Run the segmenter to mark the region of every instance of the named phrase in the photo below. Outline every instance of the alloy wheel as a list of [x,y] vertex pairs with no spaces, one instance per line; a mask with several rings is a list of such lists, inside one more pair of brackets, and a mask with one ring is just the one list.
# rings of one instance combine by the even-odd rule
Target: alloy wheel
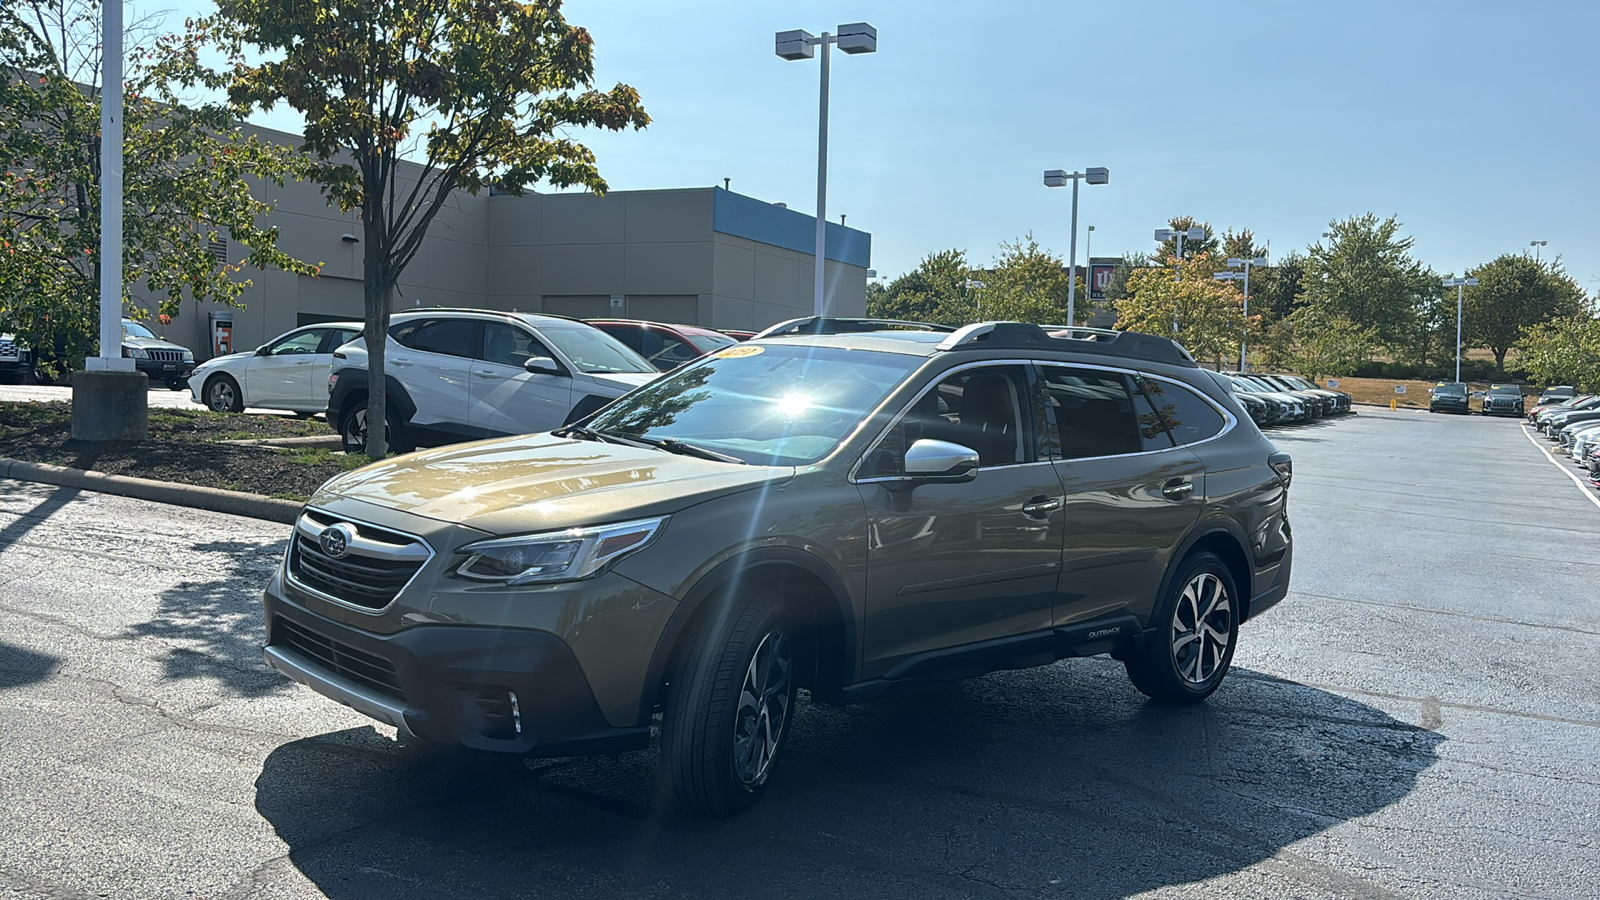
[[362,448],[366,447],[367,431],[367,410],[359,409],[350,415],[346,422],[344,438],[346,445],[353,448]]
[[1217,576],[1208,572],[1198,572],[1187,584],[1175,605],[1171,627],[1171,650],[1173,661],[1180,676],[1189,683],[1195,685],[1203,684],[1213,676],[1221,665],[1231,642],[1234,623],[1228,590]]
[[234,388],[230,382],[219,378],[211,384],[207,393],[208,405],[214,411],[223,412],[230,411],[233,407],[235,400]]
[[762,639],[746,668],[735,715],[735,730],[733,752],[734,772],[741,786],[752,790],[762,785],[768,777],[790,715],[792,666],[790,642],[783,630],[775,628]]

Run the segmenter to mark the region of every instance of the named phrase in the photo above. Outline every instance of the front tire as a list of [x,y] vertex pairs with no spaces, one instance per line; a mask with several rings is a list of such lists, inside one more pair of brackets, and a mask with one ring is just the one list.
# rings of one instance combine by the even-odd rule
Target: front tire
[[1232,575],[1219,556],[1204,551],[1191,554],[1179,567],[1153,621],[1154,633],[1124,661],[1126,670],[1135,687],[1156,702],[1175,705],[1200,703],[1217,689],[1229,669],[1237,641],[1240,606]]
[[220,374],[214,376],[205,383],[202,394],[207,408],[215,412],[226,412],[237,413],[243,411],[242,391],[236,381],[230,375]]
[[693,638],[687,658],[669,685],[661,738],[662,768],[681,807],[710,816],[728,816],[753,806],[769,779],[787,739],[796,699],[796,641],[782,594],[762,587],[748,593],[727,616],[707,623]]

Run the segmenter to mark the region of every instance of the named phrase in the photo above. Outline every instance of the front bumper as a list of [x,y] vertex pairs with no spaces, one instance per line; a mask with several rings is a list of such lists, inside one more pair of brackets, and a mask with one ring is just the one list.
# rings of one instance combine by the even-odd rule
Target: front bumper
[[537,630],[459,625],[423,625],[385,636],[357,630],[293,604],[269,590],[264,597],[268,641],[262,652],[267,664],[284,675],[363,714],[396,727],[403,734],[442,743],[531,756],[565,756],[620,752],[648,747],[649,726],[615,727],[606,721],[580,665],[568,646],[552,633]]
[[166,381],[175,379],[187,381],[197,364],[192,361],[169,362],[147,359],[134,359],[136,370],[145,374],[153,381]]

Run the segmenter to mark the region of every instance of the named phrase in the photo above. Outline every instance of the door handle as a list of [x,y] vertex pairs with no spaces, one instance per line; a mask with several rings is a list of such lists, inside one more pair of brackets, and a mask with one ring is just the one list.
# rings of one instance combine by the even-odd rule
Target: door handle
[[305,366],[312,365],[314,361],[308,360],[298,361],[295,364],[298,366]]
[[1031,499],[1022,506],[1022,512],[1027,516],[1035,518],[1044,518],[1050,513],[1062,507],[1062,500],[1058,498],[1049,498],[1042,496],[1038,496]]
[[481,377],[505,377],[499,373],[492,370],[478,370],[473,373]]
[[1175,501],[1181,501],[1187,499],[1194,491],[1193,483],[1185,479],[1172,479],[1163,485],[1162,494],[1169,499]]
[[406,358],[392,358],[388,360],[388,364],[403,367],[413,365],[413,361]]

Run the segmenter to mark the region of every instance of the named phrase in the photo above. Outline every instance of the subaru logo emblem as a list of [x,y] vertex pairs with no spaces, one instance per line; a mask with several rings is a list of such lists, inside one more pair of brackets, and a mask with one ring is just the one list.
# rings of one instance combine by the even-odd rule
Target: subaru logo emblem
[[318,539],[320,548],[325,555],[334,558],[342,558],[348,555],[350,546],[356,539],[355,529],[347,523],[338,523],[323,530],[320,534]]

